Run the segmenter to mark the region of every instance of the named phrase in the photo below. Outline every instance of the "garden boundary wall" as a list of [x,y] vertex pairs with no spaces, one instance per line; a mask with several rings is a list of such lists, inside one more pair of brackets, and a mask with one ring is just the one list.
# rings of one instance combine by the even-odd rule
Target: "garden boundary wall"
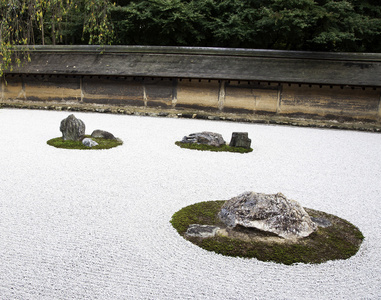
[[29,49],[30,61],[7,71],[2,79],[1,88],[1,103],[37,102],[58,105],[96,106],[166,110],[222,113],[299,117],[310,119],[354,120],[381,123],[381,54],[353,53],[332,53],[237,49],[172,47],[128,46],[36,46]]

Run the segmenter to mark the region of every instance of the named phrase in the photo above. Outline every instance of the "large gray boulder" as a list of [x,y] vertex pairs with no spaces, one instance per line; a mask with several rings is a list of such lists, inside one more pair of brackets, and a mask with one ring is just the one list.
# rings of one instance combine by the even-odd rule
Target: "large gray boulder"
[[251,192],[246,192],[225,202],[219,214],[219,218],[229,227],[233,227],[240,225],[249,228],[255,228],[267,232],[273,233],[285,239],[294,239],[306,237],[317,229],[317,225],[312,221],[310,217],[300,204],[294,200],[287,199],[282,193],[272,194],[267,194]]
[[96,129],[98,130],[94,130],[91,135],[93,138],[97,138],[112,139],[116,139],[114,135],[111,133],[107,131]]
[[83,121],[79,119],[78,119],[72,114],[67,117],[67,118],[62,120],[60,126],[60,130],[62,133],[64,141],[65,140],[69,140],[78,141],[82,140],[85,134],[85,125]]
[[181,142],[186,143],[193,143],[202,144],[219,147],[220,146],[225,145],[226,143],[221,134],[205,131],[198,133],[193,133],[187,136],[184,136]]

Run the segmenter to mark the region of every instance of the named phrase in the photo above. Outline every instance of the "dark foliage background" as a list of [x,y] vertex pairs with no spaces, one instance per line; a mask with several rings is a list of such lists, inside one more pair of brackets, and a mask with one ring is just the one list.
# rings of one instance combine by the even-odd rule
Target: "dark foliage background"
[[169,1],[161,0],[135,1],[119,0],[111,10],[111,19],[115,29],[114,44],[200,46],[223,47],[238,47],[268,49],[326,51],[381,52],[381,2],[377,0],[274,0],[175,0]]
[[135,1],[125,0],[33,0],[0,0],[0,37],[1,49],[4,57],[4,49],[13,45],[38,44],[84,44],[149,45],[224,47],[269,49],[358,52],[381,52],[381,0],[139,0]]

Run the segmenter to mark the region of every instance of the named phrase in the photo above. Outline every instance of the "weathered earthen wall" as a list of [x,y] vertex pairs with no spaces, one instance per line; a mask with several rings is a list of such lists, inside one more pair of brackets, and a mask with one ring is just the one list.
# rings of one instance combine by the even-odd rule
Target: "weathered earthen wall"
[[353,53],[330,53],[237,49],[175,47],[113,46],[102,48],[95,46],[38,46],[30,50],[31,61],[20,66],[16,66],[2,78],[1,93],[1,101],[43,101],[51,103],[149,108],[219,112],[227,112],[275,116],[302,116],[308,118],[353,119],[381,122],[381,54]]
[[226,89],[224,105],[224,109],[232,111],[241,111],[271,113],[277,113],[279,105],[281,85],[276,83],[262,83],[233,81],[226,84]]
[[381,95],[381,88],[296,84],[246,81],[178,79],[158,78],[111,77],[93,76],[44,76],[40,75],[26,76],[10,76],[5,77],[1,92],[2,100],[45,101],[50,102],[128,106],[170,108],[220,111],[225,112],[288,115],[321,116],[319,117],[365,119],[377,121],[381,119],[380,99]]
[[219,105],[219,99],[220,83],[216,80],[211,81],[205,80],[182,80],[178,83],[177,90],[177,99],[176,103],[174,103],[177,107],[182,108],[205,109],[218,109]]
[[283,85],[281,97],[280,113],[287,114],[307,113],[313,115],[327,116],[346,117],[371,119],[376,120],[381,117],[379,109],[380,107],[380,95],[381,89],[373,88],[368,88],[316,85]]

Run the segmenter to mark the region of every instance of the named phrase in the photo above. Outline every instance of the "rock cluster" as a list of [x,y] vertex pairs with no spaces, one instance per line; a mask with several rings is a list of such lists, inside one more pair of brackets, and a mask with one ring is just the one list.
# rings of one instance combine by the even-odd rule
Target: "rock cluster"
[[[181,142],[184,143],[190,143],[203,144],[211,146],[219,147],[226,144],[226,143],[221,134],[207,131],[197,133],[193,133],[187,136],[184,136]],[[250,149],[251,143],[251,139],[248,138],[248,132],[233,132],[231,140],[229,146],[232,147],[241,147],[246,149]]]
[[193,133],[187,136],[184,136],[181,142],[186,143],[192,143],[203,144],[218,147],[226,144],[226,143],[221,134],[212,132],[204,131],[203,132],[197,133]]
[[[81,141],[84,146],[89,147],[93,147],[99,144],[90,138],[85,138],[85,125],[82,120],[78,119],[72,114],[66,118],[61,121],[60,130],[62,133],[64,140]],[[112,133],[102,130],[93,130],[93,133],[90,135],[94,138],[117,139]]]
[[285,239],[295,239],[309,236],[313,232],[317,229],[317,225],[312,221],[310,217],[300,204],[294,200],[287,199],[282,193],[272,194],[267,194],[251,192],[246,192],[229,200],[224,204],[219,213],[219,218],[229,227],[233,227],[240,225],[249,228],[253,228],[267,232],[273,233]]

